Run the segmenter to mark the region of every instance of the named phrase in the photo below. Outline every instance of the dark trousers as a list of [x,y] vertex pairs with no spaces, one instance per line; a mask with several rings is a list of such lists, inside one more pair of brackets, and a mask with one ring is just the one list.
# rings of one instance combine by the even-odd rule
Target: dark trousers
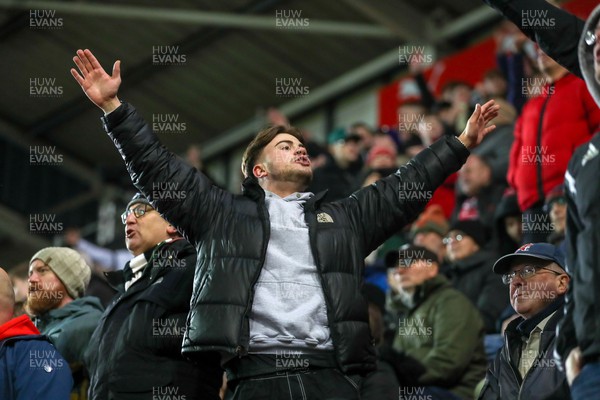
[[360,384],[358,376],[347,376],[337,369],[333,368],[327,368],[302,371],[287,371],[269,375],[238,380],[232,400],[270,400],[274,399],[281,400],[360,400],[359,390]]

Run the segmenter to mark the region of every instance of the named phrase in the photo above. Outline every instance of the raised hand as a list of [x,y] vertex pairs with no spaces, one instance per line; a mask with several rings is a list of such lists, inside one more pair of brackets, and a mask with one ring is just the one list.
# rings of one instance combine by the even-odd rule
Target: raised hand
[[494,100],[490,100],[481,107],[478,103],[473,113],[467,122],[465,129],[458,138],[467,148],[471,149],[477,146],[489,132],[493,131],[497,127],[494,125],[487,127],[486,126],[489,122],[497,116],[500,106],[495,104]]
[[71,73],[75,79],[80,85],[87,96],[92,102],[106,113],[111,112],[119,106],[120,102],[117,97],[118,89],[121,83],[120,70],[120,60],[116,61],[113,66],[112,76],[107,74],[90,50],[83,50],[79,49],[76,57],[72,58],[80,72],[79,74],[75,68],[71,68]]

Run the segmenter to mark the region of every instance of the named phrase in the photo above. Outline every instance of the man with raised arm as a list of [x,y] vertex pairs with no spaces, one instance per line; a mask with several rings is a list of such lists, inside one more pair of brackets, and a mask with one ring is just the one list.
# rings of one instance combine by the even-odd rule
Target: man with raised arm
[[[120,152],[136,187],[146,195],[153,206],[195,246],[198,254],[192,299],[182,351],[190,359],[206,351],[219,351],[236,399],[270,399],[275,392],[279,398],[291,399],[301,396],[308,399],[359,399],[359,377],[375,369],[375,353],[369,330],[367,304],[360,291],[365,257],[394,233],[417,217],[426,204],[422,195],[406,195],[409,190],[431,193],[464,163],[470,152],[494,126],[485,127],[499,109],[492,101],[477,107],[461,135],[436,142],[395,173],[339,201],[328,203],[322,201],[324,193],[304,192],[313,177],[302,134],[295,128],[276,126],[260,131],[247,147],[242,162],[243,194],[236,195],[214,187],[204,175],[177,158],[163,146],[131,105],[119,101],[117,94],[120,83],[120,61],[114,64],[112,76],[106,73],[89,50],[78,50],[74,60],[79,70],[71,69],[72,74],[91,101],[104,111],[104,126]],[[166,201],[160,192],[165,183],[187,194],[182,202]]]

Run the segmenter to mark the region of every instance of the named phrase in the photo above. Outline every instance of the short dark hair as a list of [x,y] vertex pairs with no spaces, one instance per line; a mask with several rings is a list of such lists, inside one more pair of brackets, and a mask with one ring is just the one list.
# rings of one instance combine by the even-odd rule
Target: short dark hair
[[260,131],[249,144],[246,149],[243,156],[241,166],[242,172],[246,178],[251,178],[255,179],[252,170],[263,149],[279,134],[286,133],[291,135],[298,139],[305,146],[305,140],[300,130],[291,126],[288,127],[279,125],[270,126]]

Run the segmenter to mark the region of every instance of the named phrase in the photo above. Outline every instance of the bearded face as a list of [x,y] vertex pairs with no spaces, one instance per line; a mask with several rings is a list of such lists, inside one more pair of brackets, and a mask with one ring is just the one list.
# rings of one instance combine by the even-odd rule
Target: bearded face
[[49,267],[40,260],[34,260],[30,266],[28,294],[25,306],[27,312],[32,315],[37,316],[42,315],[53,309],[58,308],[61,303],[67,298],[68,293],[64,285]]

